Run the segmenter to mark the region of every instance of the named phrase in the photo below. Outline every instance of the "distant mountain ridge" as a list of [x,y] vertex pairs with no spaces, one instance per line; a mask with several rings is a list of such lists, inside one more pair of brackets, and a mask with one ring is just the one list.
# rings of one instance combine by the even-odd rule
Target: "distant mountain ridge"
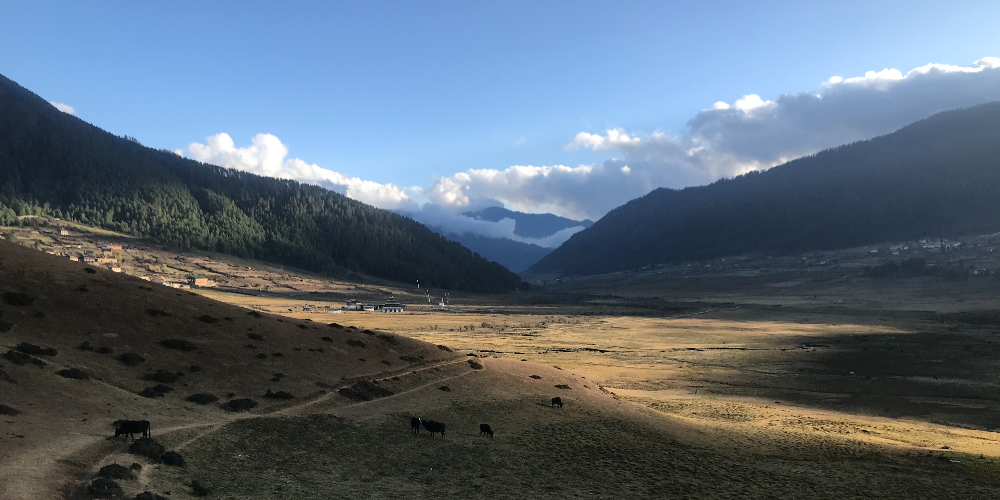
[[508,291],[523,285],[517,275],[439,235],[411,219],[366,205],[329,190],[292,181],[263,177],[240,171],[203,164],[111,134],[54,108],[50,103],[0,75],[0,224],[16,222],[16,215],[42,214],[69,219],[146,238],[176,247],[208,250],[299,267],[310,271],[349,276],[369,276],[448,289],[479,291]]
[[514,220],[516,224],[514,234],[521,237],[538,239],[550,236],[561,230],[574,227],[591,227],[594,223],[590,219],[578,221],[548,213],[542,214],[535,214],[513,211],[500,207],[489,207],[481,210],[466,212],[461,214],[476,219],[497,222],[506,218]]
[[611,211],[591,227],[576,234],[529,269],[532,275],[586,275],[626,270],[648,265],[748,253],[785,253],[842,248],[881,242],[1000,231],[1000,103],[990,103],[968,108],[940,113],[884,136],[834,148],[769,169],[719,181],[710,185],[680,189],[658,189]]

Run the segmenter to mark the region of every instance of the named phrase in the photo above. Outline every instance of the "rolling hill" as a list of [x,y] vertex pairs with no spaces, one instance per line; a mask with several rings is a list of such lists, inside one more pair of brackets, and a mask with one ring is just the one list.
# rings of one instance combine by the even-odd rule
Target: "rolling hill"
[[411,283],[417,281],[439,288],[496,292],[516,289],[522,282],[516,275],[433,232],[411,219],[364,204],[322,188],[199,163],[168,152],[148,148],[129,138],[115,136],[57,109],[41,98],[0,75],[0,225],[16,223],[19,215],[50,215],[118,231],[176,247],[201,249],[299,267],[307,270],[347,277],[369,276]]
[[1000,103],[992,103],[940,113],[884,136],[837,147],[769,169],[715,182],[709,185],[678,190],[661,188],[613,210],[589,228],[577,234],[529,269],[533,275],[588,275],[631,269],[652,264],[676,262],[748,253],[779,254],[850,247],[882,242],[1000,231]]

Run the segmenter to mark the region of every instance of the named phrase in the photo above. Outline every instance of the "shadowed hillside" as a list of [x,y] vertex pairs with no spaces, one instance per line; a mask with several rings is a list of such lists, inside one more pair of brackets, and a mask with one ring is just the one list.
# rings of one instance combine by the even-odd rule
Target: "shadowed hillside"
[[284,264],[342,277],[366,275],[410,283],[420,282],[439,288],[484,291],[508,291],[520,285],[518,276],[433,232],[409,218],[363,204],[323,188],[203,164],[166,152],[145,147],[132,139],[117,137],[60,111],[42,99],[0,75],[0,226],[16,223],[15,215],[50,215],[110,229],[183,248],[196,248]]
[[882,242],[1000,231],[1000,102],[938,114],[888,135],[835,148],[767,170],[684,190],[658,189],[610,212],[592,227],[577,234],[530,269],[534,274],[580,275],[612,272],[650,265],[749,253],[788,254],[797,252],[841,248]]

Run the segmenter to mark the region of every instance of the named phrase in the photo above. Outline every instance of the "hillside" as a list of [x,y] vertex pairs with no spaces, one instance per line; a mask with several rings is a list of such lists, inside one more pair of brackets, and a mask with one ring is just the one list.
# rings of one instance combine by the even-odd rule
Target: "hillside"
[[515,273],[519,273],[525,270],[553,250],[551,249],[532,244],[520,242],[504,238],[495,238],[469,234],[458,235],[447,233],[442,233],[449,239],[459,243],[489,260],[500,264]]
[[529,272],[539,275],[586,275],[618,271],[656,264],[751,253],[778,254],[841,248],[882,242],[1000,231],[1000,102],[940,113],[888,135],[827,150],[767,170],[680,190],[660,188],[610,212],[590,228],[579,233],[533,266]]
[[357,202],[332,191],[291,181],[267,178],[184,159],[172,153],[148,148],[133,140],[113,135],[60,111],[36,95],[0,75],[0,225],[15,223],[14,215],[47,215],[73,220],[182,248],[195,248],[268,261],[339,276],[371,276],[409,283],[420,282],[440,288],[481,291],[511,291],[521,283],[516,275],[433,232],[413,220]]

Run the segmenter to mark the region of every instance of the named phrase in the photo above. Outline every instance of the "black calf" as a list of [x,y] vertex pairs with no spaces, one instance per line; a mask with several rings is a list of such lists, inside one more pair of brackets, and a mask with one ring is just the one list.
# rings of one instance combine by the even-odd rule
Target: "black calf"
[[492,438],[493,438],[494,434],[494,432],[489,424],[480,424],[480,435],[483,436],[488,436]]

